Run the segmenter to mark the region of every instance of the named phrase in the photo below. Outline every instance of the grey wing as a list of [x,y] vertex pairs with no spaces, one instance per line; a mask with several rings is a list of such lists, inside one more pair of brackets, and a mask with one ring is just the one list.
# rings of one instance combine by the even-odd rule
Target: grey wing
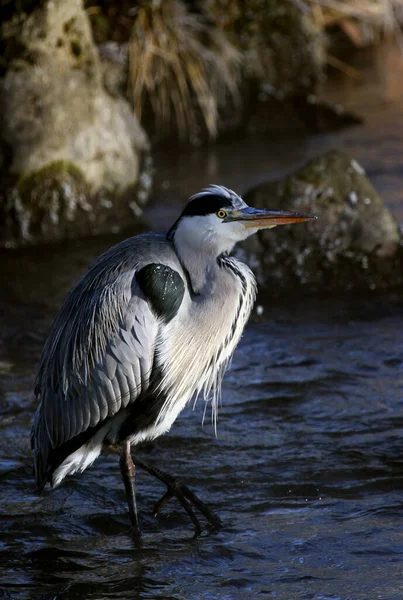
[[[54,446],[58,446],[90,428],[95,427],[109,417],[113,416],[135,400],[143,392],[147,390],[154,362],[155,342],[158,331],[158,324],[146,301],[136,295],[130,302],[123,320],[107,342],[104,349],[89,368],[87,377],[83,378],[83,373],[71,374],[69,384],[69,391],[66,396],[61,389],[58,395],[58,401],[66,410],[62,419],[58,419],[59,411],[55,412],[51,409],[46,412],[48,424],[52,424],[51,430],[52,434],[51,441]],[[54,397],[50,406],[54,407]]]
[[151,310],[140,289],[135,277],[135,270],[120,274],[105,285],[103,273],[98,287],[96,275],[90,273],[79,282],[68,297],[55,322],[44,350],[37,380],[36,393],[40,400],[40,405],[35,416],[31,437],[34,454],[36,476],[39,486],[44,485],[52,458],[52,451],[64,444],[75,449],[69,441],[74,438],[80,442],[86,431],[95,427],[131,403],[148,388],[154,361],[156,340],[159,326],[158,319]]

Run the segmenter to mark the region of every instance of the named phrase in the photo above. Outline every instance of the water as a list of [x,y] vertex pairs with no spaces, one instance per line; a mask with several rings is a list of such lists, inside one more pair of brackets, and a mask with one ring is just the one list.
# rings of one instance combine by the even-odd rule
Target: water
[[[265,312],[250,323],[225,380],[216,438],[207,413],[202,427],[203,402],[184,411],[168,435],[139,449],[140,457],[179,477],[216,511],[224,523],[222,530],[193,539],[191,523],[175,501],[171,501],[156,520],[151,514],[152,506],[165,489],[141,470],[138,474],[138,500],[144,547],[135,550],[128,534],[127,508],[116,457],[103,456],[83,474],[68,478],[59,489],[38,496],[34,489],[28,432],[35,407],[32,392],[35,370],[49,326],[64,295],[94,257],[118,239],[105,237],[3,254],[1,258],[0,337],[0,597],[15,599],[192,599],[249,600],[253,598],[289,600],[401,600],[403,596],[403,347],[401,341],[403,299],[399,298],[330,300],[294,298],[274,306],[268,298],[259,298]],[[377,186],[398,218],[401,214],[399,176],[403,129],[398,119],[402,104],[397,94],[384,109],[382,86],[371,85],[367,94],[363,85],[353,96],[373,118],[364,128],[331,135],[281,140],[278,151],[261,136],[205,150],[156,157],[160,176],[148,218],[156,228],[167,226],[183,197],[210,181],[224,183],[242,191],[260,180],[284,172],[330,145],[356,145],[354,153],[369,169],[377,167]],[[162,193],[171,201],[161,207]]]
[[[340,103],[348,110],[355,111],[365,119],[364,127],[352,127],[335,133],[305,136],[300,132],[295,135],[285,132],[265,134],[220,141],[206,152],[205,148],[176,152],[168,151],[156,152],[154,156],[158,175],[155,187],[156,211],[151,209],[149,213],[161,228],[167,216],[172,217],[177,213],[178,200],[183,201],[209,183],[220,183],[242,193],[261,182],[279,178],[301,166],[315,156],[332,148],[343,148],[354,156],[363,166],[372,182],[399,221],[403,222],[403,170],[401,158],[403,154],[403,54],[396,45],[390,44],[379,48],[369,50],[358,55],[355,61],[361,77],[356,80],[340,74],[327,83],[321,97],[335,103]],[[164,199],[165,209],[160,211],[160,199]],[[167,199],[172,201],[167,208]]]

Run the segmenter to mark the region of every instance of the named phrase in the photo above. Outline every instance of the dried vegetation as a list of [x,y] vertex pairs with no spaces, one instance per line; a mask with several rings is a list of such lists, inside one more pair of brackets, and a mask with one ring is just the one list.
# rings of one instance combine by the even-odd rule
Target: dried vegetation
[[[290,25],[279,32],[279,23],[286,22],[287,13],[303,13],[302,23],[312,23],[312,31],[319,32],[317,48],[311,47],[312,63],[321,62],[315,59],[325,36],[330,40],[326,58],[327,63],[354,76],[360,76],[348,63],[348,56],[339,54],[336,40],[339,32],[357,48],[377,43],[387,35],[394,35],[402,46],[403,0],[290,0],[286,3],[257,0],[245,3],[240,0],[122,0],[118,3],[108,0],[86,0],[88,14],[94,16],[98,11],[98,23],[103,13],[103,28],[110,31],[105,39],[114,39],[122,45],[129,37],[128,54],[127,90],[134,109],[153,139],[163,138],[168,134],[176,134],[183,140],[194,142],[206,137],[213,139],[217,136],[222,116],[237,112],[241,114],[241,92],[245,95],[244,83],[251,66],[262,73],[262,82],[282,91],[287,88],[287,73],[291,72],[291,82],[297,81],[291,66],[294,60],[299,64],[308,45],[295,36]],[[324,60],[316,69],[322,74]],[[250,62],[251,48],[257,57]],[[314,82],[322,77],[307,77]],[[273,32],[266,25],[266,21],[274,27]],[[272,22],[268,17],[269,13],[274,15]],[[301,73],[303,68],[298,66],[297,73]]]
[[380,42],[384,36],[392,34],[396,36],[400,44],[402,39],[401,26],[403,22],[403,0],[302,0],[302,4],[311,11],[314,20],[317,26],[323,30],[328,30],[336,26],[342,30],[355,46],[361,47]]
[[151,109],[156,129],[163,133],[176,128],[180,138],[197,139],[204,124],[210,138],[216,137],[220,107],[230,100],[236,106],[239,102],[238,79],[239,53],[223,34],[200,13],[189,11],[184,3],[178,0],[150,1],[137,9],[129,45],[129,89],[135,111],[140,119]]

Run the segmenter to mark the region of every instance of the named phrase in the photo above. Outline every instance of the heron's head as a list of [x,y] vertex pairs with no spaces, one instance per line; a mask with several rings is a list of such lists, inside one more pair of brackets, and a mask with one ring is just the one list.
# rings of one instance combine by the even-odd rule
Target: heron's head
[[295,212],[279,210],[261,210],[250,207],[234,192],[222,186],[212,185],[191,197],[181,214],[168,233],[168,239],[174,240],[176,246],[179,251],[194,250],[198,252],[208,252],[218,256],[223,253],[230,252],[236,243],[245,239],[260,230],[272,228],[279,225],[303,222],[316,217]]

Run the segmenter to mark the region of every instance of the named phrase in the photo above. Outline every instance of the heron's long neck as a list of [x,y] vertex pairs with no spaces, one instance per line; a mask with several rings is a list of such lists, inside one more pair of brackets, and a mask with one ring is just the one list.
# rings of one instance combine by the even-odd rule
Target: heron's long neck
[[[196,294],[210,294],[218,279],[220,270],[216,259],[224,253],[231,250],[235,242],[222,234],[219,236],[215,225],[210,222],[208,217],[201,217],[195,216],[190,218],[181,219],[174,233],[173,242],[175,249],[183,267],[186,271],[191,285],[192,291]],[[212,214],[213,219],[217,218]]]
[[183,267],[187,274],[193,294],[201,294],[208,293],[216,278],[219,268],[217,264],[217,255],[209,248],[198,251],[188,248],[186,252],[181,252],[181,248],[176,247],[176,251]]

